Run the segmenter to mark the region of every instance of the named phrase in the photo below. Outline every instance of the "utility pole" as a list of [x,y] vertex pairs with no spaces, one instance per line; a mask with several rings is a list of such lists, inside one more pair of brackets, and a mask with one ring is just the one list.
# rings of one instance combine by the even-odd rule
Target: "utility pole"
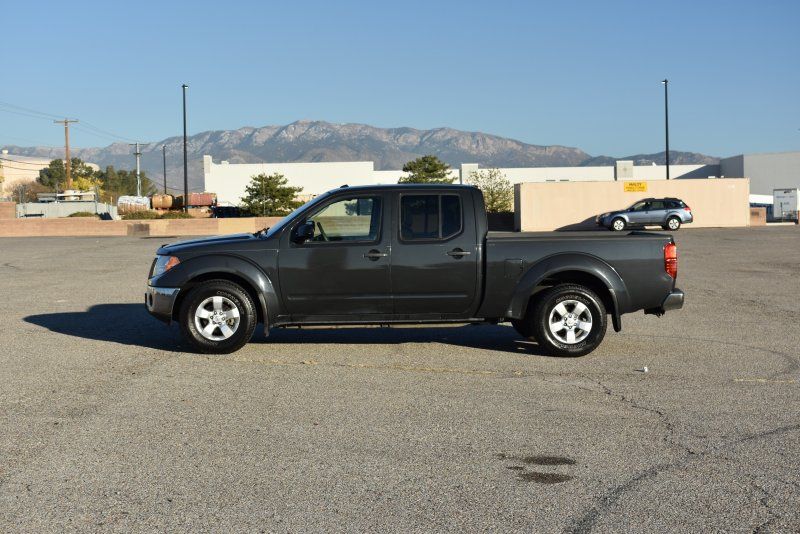
[[670,178],[670,163],[669,140],[669,131],[668,98],[668,79],[664,79],[662,82],[664,86],[664,93],[665,119],[665,123],[666,161],[666,179],[669,180]]
[[[72,189],[71,170],[70,152],[69,141],[69,123],[78,123],[78,120],[65,118],[64,120],[54,120],[55,123],[64,125],[65,133],[65,160],[66,182],[66,189]],[[57,187],[56,189],[56,201],[57,199]]]
[[188,166],[187,143],[187,123],[186,100],[186,90],[189,86],[186,84],[182,84],[183,100],[183,156],[184,186],[184,196],[183,207],[184,211],[188,213]]
[[166,195],[167,193],[167,181],[166,158],[166,146],[162,145],[163,167],[164,194]]
[[140,157],[142,154],[140,150],[140,143],[139,142],[130,145],[135,147],[135,151],[133,154],[136,158],[136,167],[137,189],[137,197],[141,197],[141,188],[140,165]]

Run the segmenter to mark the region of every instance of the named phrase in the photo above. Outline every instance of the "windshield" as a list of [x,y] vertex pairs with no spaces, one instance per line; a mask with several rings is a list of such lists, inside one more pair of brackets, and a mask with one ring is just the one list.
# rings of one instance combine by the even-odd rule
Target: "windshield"
[[281,219],[265,233],[265,237],[267,238],[271,237],[281,231],[286,225],[290,221],[294,219],[296,215],[309,209],[330,195],[330,191],[325,193],[314,198],[302,205]]

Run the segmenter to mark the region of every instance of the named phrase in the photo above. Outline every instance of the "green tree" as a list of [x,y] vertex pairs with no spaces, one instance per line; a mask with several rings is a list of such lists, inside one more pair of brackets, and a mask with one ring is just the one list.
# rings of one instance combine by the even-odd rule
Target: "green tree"
[[[62,190],[66,188],[66,171],[63,159],[56,159],[51,161],[48,167],[40,170],[37,180],[39,183],[53,190],[57,184],[59,189]],[[79,158],[75,157],[70,159],[70,165],[71,177],[74,182],[78,181],[78,184],[84,186],[88,183],[94,183],[97,179],[97,174],[95,170],[84,162]]]
[[242,207],[251,214],[261,216],[285,216],[303,203],[295,200],[298,193],[302,191],[302,187],[293,187],[288,185],[288,180],[280,173],[268,175],[262,173],[252,177],[250,184],[246,187],[245,196],[242,200]]
[[489,169],[471,172],[466,183],[476,186],[482,191],[484,198],[486,207],[486,211],[492,213],[513,211],[514,191],[512,185],[505,175],[497,169]]
[[411,174],[400,179],[398,183],[440,183],[447,184],[452,183],[453,179],[448,173],[450,166],[442,161],[437,157],[433,155],[425,155],[409,162],[404,165],[402,170]]
[[[105,200],[116,199],[124,195],[136,195],[137,191],[137,183],[135,170],[117,170],[112,166],[108,166],[103,170],[98,173],[99,179]],[[140,171],[141,183],[141,191],[143,196],[149,196],[158,192],[157,186],[147,177],[145,171]]]

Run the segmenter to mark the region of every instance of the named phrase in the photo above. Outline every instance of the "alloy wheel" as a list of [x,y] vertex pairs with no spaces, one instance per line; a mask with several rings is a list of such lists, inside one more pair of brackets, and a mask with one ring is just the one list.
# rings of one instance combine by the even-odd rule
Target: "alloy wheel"
[[560,342],[571,345],[581,342],[588,336],[592,329],[592,315],[587,306],[578,300],[564,300],[556,305],[551,311],[549,315],[548,323],[551,334]]
[[195,326],[202,337],[211,341],[222,341],[231,337],[238,329],[240,322],[240,313],[233,301],[223,296],[216,295],[205,299],[198,306],[195,311],[194,318]]

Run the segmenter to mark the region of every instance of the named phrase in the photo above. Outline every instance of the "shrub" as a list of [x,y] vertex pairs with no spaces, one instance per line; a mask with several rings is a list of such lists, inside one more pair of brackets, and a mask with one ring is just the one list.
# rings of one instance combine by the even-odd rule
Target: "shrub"
[[97,217],[97,214],[91,212],[83,211],[78,211],[80,212],[75,212],[67,216],[68,217],[72,218],[73,217]]
[[137,211],[123,214],[121,217],[124,220],[148,220],[159,219],[160,215],[156,212],[151,210],[145,210],[141,211]]
[[167,211],[160,216],[161,219],[192,219],[193,217],[188,213],[181,211]]

